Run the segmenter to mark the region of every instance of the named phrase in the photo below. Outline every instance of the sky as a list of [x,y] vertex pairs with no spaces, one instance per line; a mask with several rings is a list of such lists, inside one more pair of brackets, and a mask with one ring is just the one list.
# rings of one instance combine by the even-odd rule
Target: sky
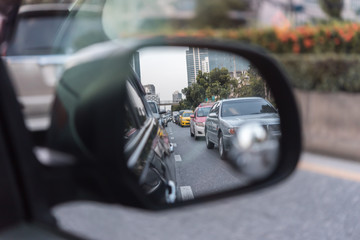
[[186,56],[186,50],[189,48],[183,47],[147,47],[139,50],[140,56],[140,67],[141,81],[143,85],[151,84],[155,85],[155,89],[157,94],[159,94],[161,101],[168,100],[172,100],[172,94],[176,91],[180,92],[183,88],[187,87],[187,79]]

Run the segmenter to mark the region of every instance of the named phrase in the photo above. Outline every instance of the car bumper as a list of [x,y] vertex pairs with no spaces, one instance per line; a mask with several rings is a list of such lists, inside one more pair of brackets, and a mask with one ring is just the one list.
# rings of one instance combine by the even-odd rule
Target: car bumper
[[190,122],[188,121],[181,121],[180,125],[181,123],[181,126],[190,126]]
[[224,135],[223,138],[224,147],[225,151],[229,151],[233,140],[232,140],[234,136],[235,135]]
[[205,136],[205,127],[195,125],[194,129],[195,131],[195,135],[201,137],[201,136]]

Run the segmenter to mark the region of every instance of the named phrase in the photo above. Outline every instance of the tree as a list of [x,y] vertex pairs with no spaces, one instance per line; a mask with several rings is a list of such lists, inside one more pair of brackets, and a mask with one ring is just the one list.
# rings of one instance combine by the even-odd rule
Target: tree
[[200,103],[205,101],[206,98],[211,100],[214,95],[216,100],[228,98],[232,90],[231,78],[227,69],[225,68],[214,68],[210,73],[206,73],[199,71],[197,75],[196,82],[187,88],[182,89],[182,93],[187,97],[182,103],[184,107],[188,106],[193,109],[197,107]]
[[318,0],[321,7],[324,12],[331,18],[338,19],[340,20],[341,18],[341,14],[344,4],[344,0]]

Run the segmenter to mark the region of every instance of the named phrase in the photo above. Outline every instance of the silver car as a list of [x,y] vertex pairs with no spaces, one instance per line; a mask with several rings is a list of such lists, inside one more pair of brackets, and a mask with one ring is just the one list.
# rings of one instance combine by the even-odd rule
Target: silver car
[[238,98],[222,100],[215,103],[211,109],[205,123],[205,133],[206,145],[208,149],[212,149],[216,143],[218,146],[220,157],[224,160],[231,145],[231,139],[242,124],[250,122],[256,122],[262,125],[272,137],[278,137],[281,135],[280,128],[280,119],[276,109],[265,99],[258,97],[251,97],[247,98]]
[[30,130],[41,130],[46,129],[49,123],[49,109],[53,100],[54,88],[61,73],[62,66],[67,58],[65,54],[54,53],[54,43],[60,28],[66,19],[69,13],[69,4],[35,4],[31,5],[23,5],[19,10],[17,22],[12,39],[3,46],[4,60],[15,85],[19,101],[22,106],[26,124]]

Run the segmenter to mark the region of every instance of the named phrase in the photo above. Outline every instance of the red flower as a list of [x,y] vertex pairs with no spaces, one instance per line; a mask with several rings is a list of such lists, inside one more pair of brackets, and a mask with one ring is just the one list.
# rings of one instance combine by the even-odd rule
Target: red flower
[[307,38],[305,39],[304,40],[304,46],[307,48],[309,48],[313,46],[314,44],[313,40],[308,38]]
[[339,45],[341,42],[339,38],[335,38],[334,41],[336,45]]
[[299,53],[300,51],[300,47],[298,43],[297,43],[293,45],[293,52],[295,53]]

